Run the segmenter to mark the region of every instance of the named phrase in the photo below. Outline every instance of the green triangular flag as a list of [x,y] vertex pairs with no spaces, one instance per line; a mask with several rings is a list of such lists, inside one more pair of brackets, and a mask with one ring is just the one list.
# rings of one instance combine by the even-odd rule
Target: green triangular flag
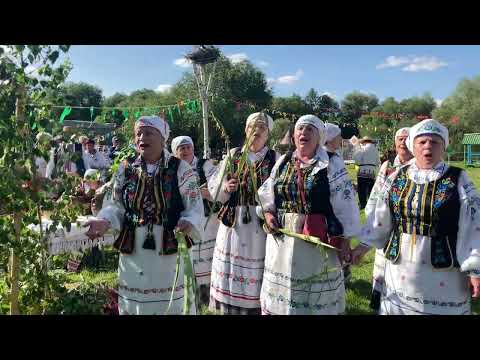
[[93,121],[94,109],[94,108],[92,105],[90,108],[90,113],[91,121]]
[[141,115],[141,111],[139,110],[135,112],[134,115],[137,120]]
[[124,110],[123,113],[124,117],[124,121],[125,121],[127,120],[129,115],[129,111],[128,110]]
[[171,108],[169,106],[168,110],[168,114],[171,121],[173,124],[173,113]]
[[67,116],[71,113],[72,109],[71,107],[65,107],[60,117],[60,123],[63,123],[66,116]]

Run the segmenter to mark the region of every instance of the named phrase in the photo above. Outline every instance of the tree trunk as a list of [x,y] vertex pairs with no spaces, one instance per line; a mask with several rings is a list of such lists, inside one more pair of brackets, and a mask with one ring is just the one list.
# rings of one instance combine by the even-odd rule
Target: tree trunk
[[[10,251],[10,281],[11,285],[10,292],[10,315],[20,315],[19,304],[19,282],[20,264],[20,260],[16,250],[12,248]],[[14,221],[15,235],[16,241],[18,244],[20,240],[21,228],[21,214],[14,214]]]
[[[10,281],[11,285],[10,292],[10,315],[16,315],[20,314],[19,303],[19,297],[20,283],[19,279],[20,271],[20,260],[16,248],[10,248]],[[25,98],[26,92],[24,87],[20,87],[17,92],[16,109],[16,118],[19,131],[25,135]],[[17,246],[20,244],[22,221],[22,213],[14,213],[14,220],[15,238]]]

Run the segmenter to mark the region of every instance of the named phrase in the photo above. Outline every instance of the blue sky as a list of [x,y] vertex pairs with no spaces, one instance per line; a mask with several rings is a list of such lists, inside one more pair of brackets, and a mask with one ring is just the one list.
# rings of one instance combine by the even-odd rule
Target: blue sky
[[[453,92],[459,81],[465,77],[470,78],[480,75],[480,46],[473,46],[374,45],[307,45],[255,45],[251,46],[221,45],[220,50],[234,61],[248,60],[263,70],[276,96],[288,96],[294,93],[304,96],[311,87],[322,93],[327,93],[340,100],[348,93],[354,90],[376,94],[381,100],[388,96],[394,96],[397,100],[430,92],[435,99],[442,100]],[[105,96],[110,96],[117,92],[129,93],[138,89],[146,88],[164,91],[178,80],[184,71],[191,71],[191,66],[182,63],[182,56],[191,50],[192,46],[148,45],[125,45],[119,46],[103,45],[71,46],[69,57],[74,66],[68,80],[76,82],[83,81],[97,85],[103,90]]]

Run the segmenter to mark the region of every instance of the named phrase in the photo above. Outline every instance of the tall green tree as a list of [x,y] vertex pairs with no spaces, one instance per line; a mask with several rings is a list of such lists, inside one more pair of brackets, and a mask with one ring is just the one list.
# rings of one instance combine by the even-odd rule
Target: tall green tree
[[466,78],[461,80],[452,94],[443,100],[440,107],[433,111],[433,117],[441,122],[449,128],[450,141],[452,148],[457,152],[462,152],[463,150],[461,142],[465,133],[474,133],[479,132],[478,128],[480,123],[480,76],[470,79]]
[[[208,64],[205,72],[210,73],[215,65],[215,73],[211,81],[209,107],[219,121],[223,124],[232,146],[239,146],[244,138],[244,129],[246,119],[250,113],[268,108],[272,100],[272,94],[267,85],[264,73],[248,61],[233,64],[228,58],[221,56],[216,64]],[[172,136],[189,135],[194,140],[198,153],[202,152],[203,137],[202,112],[185,112],[175,116],[172,125]],[[192,72],[186,72],[178,83],[174,85],[169,93],[177,99],[199,99],[197,84]],[[213,153],[220,153],[224,147],[224,141],[221,141],[221,133],[210,119],[209,127],[210,139],[210,146]],[[247,106],[239,104],[248,104]]]
[[[98,86],[82,82],[76,83],[72,82],[68,82],[63,84],[57,89],[50,90],[48,96],[50,101],[56,105],[75,106],[86,107],[81,109],[72,108],[71,113],[64,120],[70,120],[93,121],[101,112],[101,110],[96,108],[103,106],[103,91]],[[59,117],[64,109],[55,109],[55,116]],[[93,112],[89,107],[94,107]]]
[[[0,118],[0,196],[0,266],[7,267],[2,274],[8,274],[8,297],[1,293],[0,302],[4,299],[9,299],[12,313],[39,313],[51,297],[51,290],[57,286],[48,270],[47,262],[48,254],[43,235],[47,235],[55,230],[60,223],[68,230],[77,217],[78,213],[73,205],[70,197],[75,181],[65,176],[60,180],[65,190],[57,202],[52,199],[51,194],[56,188],[51,182],[38,178],[36,172],[35,157],[49,158],[48,150],[38,145],[36,138],[37,132],[53,127],[50,123],[51,113],[45,105],[48,91],[54,92],[65,80],[71,68],[68,62],[55,66],[60,54],[68,51],[69,46],[25,45],[9,45],[0,55],[0,80],[4,82],[1,90],[16,98],[15,108]],[[42,211],[51,211],[52,226],[39,232],[32,231],[29,225],[40,223]],[[4,308],[4,304],[0,304],[0,310]],[[36,104],[31,108],[30,103]]]
[[350,138],[354,135],[359,135],[358,126],[358,121],[364,113],[369,113],[378,106],[379,102],[378,98],[372,94],[366,94],[356,91],[347,94],[341,102],[340,109],[341,107],[341,115],[339,118],[342,130],[342,136],[345,138]]

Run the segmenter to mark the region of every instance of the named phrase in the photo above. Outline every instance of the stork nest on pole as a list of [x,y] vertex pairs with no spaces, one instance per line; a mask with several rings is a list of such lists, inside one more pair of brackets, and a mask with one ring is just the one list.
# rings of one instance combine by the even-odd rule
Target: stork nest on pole
[[196,49],[184,56],[189,60],[195,64],[205,65],[206,64],[215,62],[220,56],[220,50],[213,46],[209,46],[201,45]]

